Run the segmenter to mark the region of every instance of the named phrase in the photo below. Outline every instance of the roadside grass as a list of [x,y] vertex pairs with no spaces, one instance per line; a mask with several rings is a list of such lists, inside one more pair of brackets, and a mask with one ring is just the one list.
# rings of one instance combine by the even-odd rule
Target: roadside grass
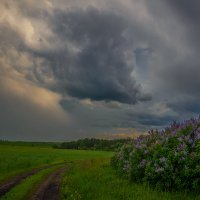
[[59,167],[51,167],[53,168],[46,169],[39,172],[38,173],[27,178],[19,184],[12,189],[10,191],[0,198],[0,200],[24,200],[29,199],[29,195],[31,195],[34,190],[42,181],[44,179],[52,172]]
[[16,175],[25,171],[28,171],[34,168],[62,162],[68,162],[77,160],[81,160],[95,158],[109,157],[113,154],[111,152],[99,151],[74,150],[70,150],[56,149],[49,147],[44,148],[44,147],[21,146],[16,145],[16,147],[14,144],[10,145],[7,145],[3,144],[5,145],[0,145],[0,184],[1,184],[6,180],[11,178]]
[[185,193],[184,191],[180,192],[167,192],[156,190],[144,185],[131,183],[129,181],[118,176],[114,170],[110,167],[109,163],[109,159],[100,159],[96,160],[91,160],[76,162],[71,169],[71,170],[65,173],[63,180],[62,179],[61,198],[63,200],[124,200],[171,200],[179,200],[177,199],[186,200],[199,200],[200,196],[196,196],[192,194]]

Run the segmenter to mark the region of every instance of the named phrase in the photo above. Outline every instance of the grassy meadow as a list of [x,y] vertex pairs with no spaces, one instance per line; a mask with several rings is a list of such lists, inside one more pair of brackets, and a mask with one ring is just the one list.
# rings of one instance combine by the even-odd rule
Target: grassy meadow
[[[196,196],[191,193],[187,193],[183,191],[177,192],[168,192],[156,190],[144,185],[134,183],[118,175],[114,169],[110,165],[110,159],[113,154],[113,152],[84,150],[71,150],[55,149],[47,145],[39,146],[41,145],[18,145],[12,144],[0,145],[0,178],[1,182],[6,179],[17,174],[37,167],[65,161],[69,163],[69,169],[63,174],[60,195],[61,200],[147,200],[175,200],[179,199],[186,200],[200,200],[200,196]],[[0,198],[0,200],[23,200],[28,198],[46,177],[59,166],[55,166],[55,167],[43,170],[27,178],[13,188],[4,196]]]
[[112,153],[100,151],[73,150],[54,149],[50,146],[41,146],[36,145],[33,143],[28,146],[27,145],[23,145],[16,143],[16,146],[13,142],[12,144],[8,143],[6,146],[4,142],[4,144],[0,144],[0,183],[6,179],[7,179],[13,176],[24,171],[27,171],[37,167],[48,165],[56,163],[73,161],[77,160],[92,159],[97,158],[108,157],[112,155]]

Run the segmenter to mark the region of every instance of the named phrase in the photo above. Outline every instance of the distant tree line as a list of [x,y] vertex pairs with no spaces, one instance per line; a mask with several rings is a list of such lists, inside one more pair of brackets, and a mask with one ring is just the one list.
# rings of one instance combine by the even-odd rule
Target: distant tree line
[[66,142],[61,143],[59,146],[54,146],[55,148],[70,149],[91,150],[98,150],[113,151],[119,148],[124,144],[131,140],[130,138],[124,139],[116,139],[110,140],[102,139],[90,138],[86,138],[84,139],[80,139],[76,141],[72,141]]
[[16,146],[20,146],[35,147],[50,147],[58,146],[62,143],[56,142],[42,142],[26,141],[12,141],[4,140],[0,139],[0,145],[5,145]]

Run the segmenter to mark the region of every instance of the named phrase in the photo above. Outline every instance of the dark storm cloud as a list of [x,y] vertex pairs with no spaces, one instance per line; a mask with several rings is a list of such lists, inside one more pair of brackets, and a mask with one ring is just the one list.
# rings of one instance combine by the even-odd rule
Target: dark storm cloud
[[[200,52],[200,42],[199,38],[200,32],[200,20],[199,22],[200,14],[199,10],[200,8],[200,2],[198,1],[177,0],[177,1],[168,0],[167,3],[173,11],[175,16],[180,22],[180,23],[184,28],[184,40],[182,41],[184,44],[184,50],[180,45],[180,52],[176,52],[174,58],[171,62],[167,63],[165,68],[163,71],[163,76],[165,81],[169,80],[169,85],[177,91],[181,93],[181,92],[188,93],[188,95],[196,96],[200,96],[199,89],[200,80],[198,76],[200,72],[200,61],[198,55],[199,50]],[[184,51],[183,55],[181,55],[181,51]]]
[[135,114],[134,112],[127,112],[125,118],[130,121],[137,121],[141,126],[145,126],[149,128],[152,127],[161,127],[169,125],[169,123],[176,119],[174,116],[165,115],[163,116],[159,116],[155,114],[157,113],[148,113],[142,112],[144,113],[139,113]]
[[200,99],[198,98],[194,98],[190,99],[184,99],[177,101],[169,103],[168,106],[169,107],[176,111],[176,112],[184,114],[185,113],[189,112],[193,115],[196,114],[194,115],[199,115],[200,113],[200,103],[199,105]]
[[148,65],[149,59],[152,53],[152,49],[150,48],[138,48],[133,52],[135,52],[136,62],[136,64],[142,69],[140,70],[145,70],[146,67],[147,69]]
[[[46,58],[50,63],[56,79],[62,82],[61,87],[71,96],[81,99],[89,98],[93,100],[117,101],[122,103],[135,104],[139,101],[150,100],[151,96],[142,94],[142,90],[134,77],[134,62],[139,68],[140,75],[137,80],[145,74],[148,69],[151,74],[151,78],[148,74],[144,77],[149,81],[147,85],[154,90],[152,104],[144,105],[143,111],[137,111],[137,108],[131,109],[133,114],[132,117],[126,118],[127,111],[110,112],[101,108],[96,110],[99,114],[98,116],[88,109],[82,109],[76,104],[72,112],[81,113],[80,121],[86,117],[83,116],[89,116],[88,119],[83,120],[88,126],[99,127],[135,127],[164,126],[176,119],[181,119],[180,114],[185,117],[190,117],[192,113],[198,113],[199,111],[197,100],[200,96],[199,89],[200,82],[198,76],[200,73],[198,54],[199,50],[199,14],[198,10],[199,6],[199,2],[177,1],[167,1],[163,3],[156,1],[140,1],[146,6],[149,13],[144,13],[141,19],[135,15],[132,17],[124,13],[120,14],[116,12],[102,10],[91,7],[85,10],[75,9],[67,12],[63,12],[59,10],[55,11],[50,21],[50,25],[56,37],[60,38],[64,45],[57,53],[46,52],[41,56]],[[165,104],[169,110],[160,115],[156,109],[149,114],[148,106],[152,107],[157,104],[166,100],[170,103]],[[190,97],[194,97],[195,101],[189,101]],[[160,79],[159,85],[155,80]],[[144,19],[146,15],[151,19]],[[153,55],[155,60],[151,64]],[[62,106],[66,109],[67,103]]]
[[81,102],[76,99],[72,100],[65,100],[61,101],[61,104],[64,109],[69,112],[77,119],[79,119],[79,128],[87,130],[88,126],[93,130],[103,132],[107,130],[110,130],[118,128],[134,128],[139,126],[133,117],[132,118],[124,117],[125,115],[126,117],[126,112],[123,108],[111,107],[105,106],[101,103],[93,101],[91,105],[83,102]]
[[200,5],[198,1],[172,0],[163,1],[155,0],[128,0],[120,1],[116,0],[102,1],[72,1],[43,1],[39,5],[37,1],[30,0],[12,1],[2,0],[5,4],[0,3],[0,10],[3,16],[0,20],[0,108],[0,134],[5,138],[45,139],[46,135],[51,140],[56,139],[85,137],[108,131],[113,133],[115,128],[131,128],[144,131],[151,127],[162,127],[170,123],[171,121],[189,117],[200,112],[199,103],[200,96],[199,87],[200,83],[199,38],[200,32],[199,11]]
[[138,101],[146,101],[152,98],[148,95],[142,94],[141,88],[139,86],[131,75],[134,68],[134,61],[133,44],[126,36],[127,32],[132,33],[129,27],[131,26],[130,22],[117,14],[100,11],[94,8],[90,8],[84,11],[80,10],[75,10],[72,12],[63,13],[59,11],[55,12],[54,18],[52,22],[54,33],[66,44],[66,48],[60,50],[59,53],[48,53],[44,55],[51,62],[52,68],[56,78],[64,83],[64,87],[69,95],[82,99],[89,98],[93,100],[118,101],[123,103],[134,104]]
[[171,0],[167,0],[167,1],[170,5],[172,9],[174,9],[175,12],[179,14],[185,24],[189,25],[189,27],[192,27],[196,29],[194,30],[198,29],[198,27],[194,27],[195,24],[200,24],[199,19],[200,15],[199,10],[200,6],[200,2],[196,0],[189,1],[185,0],[177,0],[175,1]]
[[170,122],[171,122],[176,119],[175,117],[171,117],[167,116],[162,117],[151,115],[145,114],[147,115],[141,116],[139,116],[137,121],[141,124],[147,126],[155,127],[157,126],[159,127],[168,126]]
[[200,71],[199,65],[200,67],[200,61],[196,58],[189,57],[188,59],[183,59],[182,61],[175,63],[170,67],[168,67],[168,69],[163,70],[163,75],[162,73],[163,78],[166,82],[168,81],[167,87],[169,87],[174,91],[178,92],[179,94],[181,93],[190,95],[195,96],[200,96],[200,91],[199,89],[200,81],[199,77]]
[[[177,114],[177,119],[187,118],[196,115],[200,112],[198,103],[200,96],[199,89],[200,81],[199,77],[200,71],[200,62],[199,58],[200,44],[199,38],[200,32],[200,23],[199,19],[200,15],[199,11],[200,7],[200,2],[198,1],[176,0],[178,1],[168,0],[163,3],[163,4],[155,0],[154,3],[147,1],[149,11],[154,13],[153,15],[155,20],[160,21],[159,26],[161,31],[163,31],[163,40],[167,39],[165,44],[161,42],[162,45],[157,48],[153,48],[157,54],[161,61],[157,63],[152,63],[157,67],[155,71],[152,72],[155,73],[154,78],[158,80],[159,85],[155,85],[158,97],[159,101],[167,100],[167,107]],[[156,98],[154,93],[152,98]]]

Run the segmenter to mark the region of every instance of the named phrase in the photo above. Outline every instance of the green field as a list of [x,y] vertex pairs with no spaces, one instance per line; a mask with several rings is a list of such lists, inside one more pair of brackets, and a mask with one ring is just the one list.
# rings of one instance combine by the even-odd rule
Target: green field
[[[70,150],[54,149],[50,146],[43,147],[35,145],[34,147],[25,145],[3,144],[5,145],[0,145],[0,180],[2,181],[23,171],[27,171],[36,167],[62,162],[64,161],[69,162],[69,168],[65,173],[62,178],[61,191],[60,195],[62,200],[147,200],[176,200],[180,199],[185,200],[198,200],[200,197],[193,194],[188,194],[183,191],[173,193],[154,190],[147,186],[132,183],[118,175],[110,166],[110,157],[114,154],[110,152],[94,151]],[[27,178],[8,192],[7,194],[0,199],[5,200],[21,200],[25,199],[32,194],[34,190],[45,178],[49,174],[57,167],[52,167],[54,168],[45,169]]]
[[14,145],[14,144],[10,145],[10,144],[7,145],[3,144],[5,145],[0,145],[0,183],[6,179],[24,171],[30,170],[37,167],[57,163],[68,161],[82,160],[86,159],[106,157],[106,156],[110,156],[113,154],[112,153],[100,151],[96,151],[74,150],[70,150],[54,149],[50,146],[45,147],[41,147],[36,145],[35,147],[29,146]]

